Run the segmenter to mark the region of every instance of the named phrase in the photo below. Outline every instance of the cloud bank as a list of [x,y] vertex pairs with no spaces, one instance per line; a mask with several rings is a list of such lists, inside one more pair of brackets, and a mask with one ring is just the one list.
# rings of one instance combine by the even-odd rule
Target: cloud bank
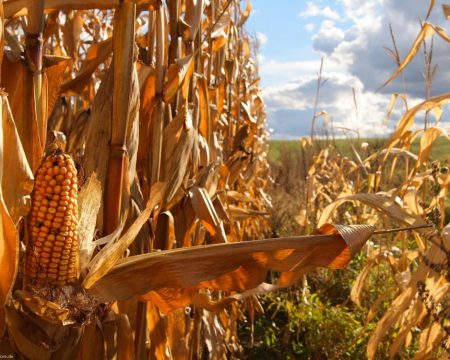
[[[313,47],[318,55],[317,60],[309,61],[280,62],[271,59],[263,58],[260,64],[260,74],[270,85],[263,89],[268,111],[269,127],[273,128],[273,138],[296,138],[310,133],[317,82],[317,75],[320,65],[320,56],[324,59],[322,78],[327,81],[321,86],[317,110],[327,112],[334,126],[353,129],[363,136],[388,136],[404,110],[400,104],[395,108],[391,120],[386,127],[382,125],[387,112],[390,96],[394,92],[407,93],[411,107],[425,97],[424,66],[424,57],[421,52],[403,73],[391,84],[377,91],[381,85],[396,69],[395,62],[386,49],[394,49],[389,28],[391,26],[401,58],[408,52],[420,29],[420,19],[425,17],[428,6],[428,1],[392,0],[339,0],[335,2],[327,1],[308,1],[298,16],[299,21],[305,22],[305,30],[310,33]],[[431,96],[449,91],[450,77],[450,46],[437,37],[434,40],[433,63],[439,64],[431,89]],[[441,12],[441,2],[437,1],[429,21],[448,30],[449,26]],[[428,52],[432,42],[428,41]],[[420,116],[416,122],[420,123]]]

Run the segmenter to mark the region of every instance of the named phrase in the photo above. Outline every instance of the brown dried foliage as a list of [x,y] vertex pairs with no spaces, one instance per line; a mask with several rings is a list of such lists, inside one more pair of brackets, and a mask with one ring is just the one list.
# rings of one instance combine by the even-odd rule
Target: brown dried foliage
[[[258,304],[257,294],[291,285],[304,273],[320,266],[342,268],[373,232],[372,226],[340,227],[325,226],[314,236],[262,240],[270,230],[267,217],[271,202],[265,192],[269,180],[268,171],[264,104],[260,94],[257,64],[252,57],[252,44],[243,26],[251,11],[250,2],[243,11],[240,2],[227,0],[123,1],[108,0],[80,1],[11,0],[3,2],[2,25],[5,52],[1,54],[2,120],[0,139],[0,173],[2,184],[0,191],[0,260],[3,266],[0,282],[0,348],[19,353],[22,357],[42,359],[105,358],[132,359],[199,358],[207,348],[213,358],[240,353],[236,327],[248,304]],[[81,189],[78,203],[81,283],[62,287],[44,283],[39,289],[23,290],[19,245],[28,247],[27,218],[34,174],[44,156],[47,145],[58,141],[76,161]],[[264,282],[268,270],[283,272],[277,284]],[[11,177],[2,176],[6,167]]]

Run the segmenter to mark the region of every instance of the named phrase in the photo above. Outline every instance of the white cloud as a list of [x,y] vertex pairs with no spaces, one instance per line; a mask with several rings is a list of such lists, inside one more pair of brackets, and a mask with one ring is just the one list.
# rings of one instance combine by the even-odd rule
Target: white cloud
[[[330,115],[334,127],[348,128],[358,132],[362,136],[387,136],[390,130],[382,125],[390,99],[382,94],[366,91],[362,82],[354,76],[340,72],[324,72],[322,77],[328,81],[321,87],[317,109],[318,113],[325,111]],[[315,99],[317,80],[315,76],[311,75],[290,83],[266,88],[263,93],[267,106],[269,125],[275,129],[274,138],[287,138],[309,134]],[[317,121],[317,129],[319,133],[323,125],[323,121]],[[357,101],[357,109],[355,108],[352,89],[354,89]],[[393,113],[393,117],[397,116],[399,113],[396,109]]]
[[258,42],[260,45],[264,45],[268,42],[268,38],[265,34],[261,32],[257,32],[256,35],[256,39],[257,37]]
[[[404,112],[400,103],[394,110],[387,128],[382,125],[387,112],[391,92],[407,92],[410,108],[419,102],[424,95],[423,64],[423,51],[419,52],[418,56],[394,83],[376,93],[377,88],[396,70],[396,63],[386,54],[385,47],[392,48],[388,24],[392,24],[398,48],[402,57],[406,55],[420,30],[418,18],[424,18],[428,7],[428,1],[392,0],[339,0],[342,9],[340,14],[335,10],[320,6],[313,2],[308,2],[305,10],[299,14],[302,18],[323,17],[319,27],[312,22],[304,26],[312,35],[313,48],[324,58],[324,67],[323,78],[328,79],[321,89],[319,101],[318,112],[325,111],[332,117],[334,126],[349,128],[358,131],[361,136],[388,136]],[[274,128],[274,138],[291,138],[309,134],[312,119],[318,69],[320,65],[320,60],[282,62],[265,58],[260,64],[260,74],[268,85],[263,92],[266,102],[270,127]],[[431,96],[447,92],[450,81],[450,65],[447,60],[450,56],[450,46],[437,37],[434,41],[434,63],[440,63],[431,90]],[[448,25],[441,13],[441,5],[445,0],[437,0],[430,21],[448,29]],[[358,111],[355,108],[352,90],[354,88]],[[422,115],[418,115],[416,126],[420,127]],[[448,122],[449,115],[444,112],[443,122]]]
[[323,17],[334,20],[339,20],[340,16],[337,12],[333,10],[328,6],[321,8],[318,5],[311,1],[309,1],[308,0],[306,9],[298,14],[298,16],[303,18],[318,17]]
[[313,23],[308,23],[305,25],[305,29],[309,32],[312,32],[315,28],[315,24]]
[[343,30],[335,26],[335,22],[330,20],[326,20],[321,23],[319,31],[312,37],[313,44],[314,48],[319,49],[326,54],[331,54],[334,50],[345,38],[345,34]]
[[[334,37],[330,38],[330,31],[326,32],[321,28],[313,36],[313,45],[316,50],[340,63],[347,64],[348,71],[360,79],[365,85],[367,89],[375,90],[395,71],[396,65],[392,58],[387,55],[386,48],[392,49],[393,45],[389,32],[389,25],[392,24],[396,42],[402,58],[406,55],[420,30],[419,19],[425,17],[428,7],[428,2],[415,2],[407,0],[361,0],[357,2],[349,0],[341,0],[344,5],[346,18],[351,20],[351,25],[339,32],[333,31]],[[381,91],[387,94],[394,92],[406,92],[415,97],[420,97],[424,95],[423,67],[424,67],[423,53],[421,49],[416,57],[399,78]],[[435,64],[439,63],[438,71],[432,86],[432,93],[436,94],[448,91],[448,84],[450,80],[450,66],[446,60],[450,55],[450,48],[447,43],[436,37],[434,43],[433,59]],[[430,21],[444,27],[449,27],[441,12],[442,0],[436,2]]]
[[[313,60],[293,61],[279,61],[267,59],[264,56],[261,62],[260,60],[260,64],[259,72],[265,83],[269,86],[283,85],[294,80],[312,77],[316,77],[320,67],[320,59]],[[330,58],[324,63],[328,72],[344,72],[346,67]]]

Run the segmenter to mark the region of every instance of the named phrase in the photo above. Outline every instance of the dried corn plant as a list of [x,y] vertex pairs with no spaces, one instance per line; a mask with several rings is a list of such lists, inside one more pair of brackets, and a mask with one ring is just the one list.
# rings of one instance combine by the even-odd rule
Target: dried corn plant
[[[352,300],[359,306],[366,308],[368,316],[367,322],[374,320],[377,314],[382,313],[369,341],[367,355],[370,360],[376,358],[378,345],[387,339],[390,343],[389,358],[403,357],[405,348],[417,346],[413,351],[415,359],[447,358],[450,351],[449,311],[450,265],[450,243],[449,228],[446,224],[445,213],[449,206],[448,195],[450,180],[448,165],[429,161],[430,153],[433,145],[440,136],[450,140],[450,134],[440,123],[444,105],[450,101],[450,93],[429,98],[409,109],[406,96],[401,94],[393,94],[386,119],[391,116],[396,100],[401,97],[407,109],[400,119],[394,133],[381,150],[369,153],[366,143],[361,149],[352,148],[353,160],[344,157],[332,146],[322,149],[312,160],[306,181],[305,198],[296,220],[300,226],[306,230],[332,220],[350,223],[365,223],[389,228],[393,224],[414,225],[433,224],[435,230],[422,230],[412,233],[413,237],[403,233],[387,237],[378,243],[369,242],[366,247],[367,263],[357,277],[351,293]],[[450,37],[443,29],[425,21],[410,51],[386,84],[398,76],[418,52],[427,37],[434,34],[450,43]],[[370,274],[377,274],[383,266],[394,285],[391,299],[387,293],[378,293],[376,298],[368,296],[367,282]],[[425,128],[414,129],[415,118],[421,112],[433,114],[435,120],[434,124],[429,120]],[[413,154],[411,146],[416,139],[420,142],[418,152]],[[301,145],[305,151],[312,146],[308,139],[303,139]],[[435,2],[431,2],[428,14],[432,9]],[[383,314],[383,305],[388,308]]]
[[[2,115],[0,143],[1,187],[0,259],[4,267],[0,279],[0,352],[32,359],[114,358],[123,359],[174,359],[201,358],[206,352],[211,359],[238,356],[241,351],[236,326],[247,310],[251,317],[261,307],[255,295],[294,284],[304,273],[318,267],[343,268],[373,232],[373,226],[331,226],[326,224],[313,236],[262,240],[270,230],[267,215],[271,204],[266,192],[268,173],[264,102],[260,95],[258,69],[252,57],[251,42],[243,26],[252,9],[248,1],[242,9],[239,1],[223,0],[124,1],[112,0],[82,1],[0,0]],[[275,284],[264,283],[268,270],[282,273]]]

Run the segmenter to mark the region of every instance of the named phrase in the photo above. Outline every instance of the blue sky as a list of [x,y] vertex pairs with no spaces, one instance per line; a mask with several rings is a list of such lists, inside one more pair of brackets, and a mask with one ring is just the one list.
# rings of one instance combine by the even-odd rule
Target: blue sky
[[[260,52],[264,57],[282,62],[316,60],[320,55],[314,51],[312,44],[312,30],[307,30],[314,26],[315,30],[320,24],[321,16],[307,20],[300,14],[308,10],[307,2],[299,0],[278,0],[276,3],[272,0],[254,0],[252,14],[247,23],[247,30],[253,34],[259,35],[259,40],[263,37],[263,44],[261,44]],[[320,1],[323,7],[327,7],[333,11],[342,11],[342,4],[336,3],[332,1]],[[277,82],[276,79],[268,78],[262,78],[263,83],[267,85]],[[331,2],[333,9],[329,5]]]
[[280,0],[274,7],[274,2],[270,0],[255,0],[253,4],[254,8],[252,14],[247,23],[248,30],[252,33],[264,34],[269,37],[270,35],[270,41],[262,45],[261,52],[266,56],[272,59],[277,59],[287,61],[292,61],[300,59],[306,60],[318,57],[313,52],[310,34],[305,29],[305,25],[298,15],[304,7],[304,1]]
[[[260,43],[259,56],[260,72],[268,116],[268,126],[273,129],[273,138],[297,138],[309,133],[316,82],[321,57],[325,58],[323,76],[327,81],[321,90],[318,112],[324,111],[328,113],[335,126],[350,128],[357,131],[363,136],[386,136],[390,132],[402,113],[401,105],[395,108],[392,120],[386,128],[382,126],[392,92],[406,92],[412,106],[424,97],[423,59],[419,56],[405,72],[402,81],[398,80],[380,91],[376,91],[395,69],[395,65],[384,48],[392,48],[388,24],[392,24],[401,57],[406,54],[419,31],[419,18],[424,19],[428,8],[429,0],[315,0],[308,1],[292,0],[252,0],[252,13],[246,24],[247,31],[257,37]],[[435,38],[435,59],[439,66],[432,88],[432,95],[449,91],[450,75],[450,46]],[[450,33],[449,22],[444,19],[441,8],[443,1],[437,1],[430,21],[443,27]],[[355,90],[356,106],[352,97]]]

